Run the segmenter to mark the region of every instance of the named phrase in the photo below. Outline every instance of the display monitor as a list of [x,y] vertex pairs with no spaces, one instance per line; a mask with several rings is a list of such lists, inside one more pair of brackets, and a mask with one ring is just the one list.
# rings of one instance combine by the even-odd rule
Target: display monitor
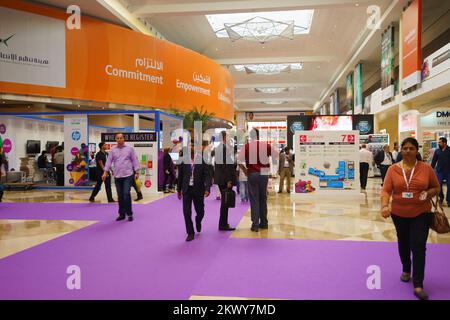
[[29,155],[38,154],[41,152],[41,142],[38,140],[28,140],[26,144],[26,154],[31,154]]
[[310,126],[310,130],[314,131],[327,130],[332,130],[343,131],[347,130],[352,131],[352,116],[315,116],[311,122]]

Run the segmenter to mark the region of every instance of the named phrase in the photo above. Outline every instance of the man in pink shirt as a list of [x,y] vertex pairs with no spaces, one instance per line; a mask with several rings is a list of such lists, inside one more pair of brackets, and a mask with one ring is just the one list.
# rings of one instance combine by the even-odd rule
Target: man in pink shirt
[[115,137],[117,144],[111,151],[104,167],[104,172],[102,178],[104,182],[112,165],[114,166],[115,183],[118,197],[119,209],[119,216],[116,221],[124,220],[127,214],[129,221],[133,221],[132,204],[130,191],[133,181],[139,177],[139,170],[140,168],[137,157],[133,148],[125,145],[124,135],[122,133],[118,133]]

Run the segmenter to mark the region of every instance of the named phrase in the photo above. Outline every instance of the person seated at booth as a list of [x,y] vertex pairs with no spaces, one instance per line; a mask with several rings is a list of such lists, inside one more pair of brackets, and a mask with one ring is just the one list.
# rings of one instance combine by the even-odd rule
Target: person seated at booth
[[39,169],[46,169],[50,167],[50,165],[48,161],[47,155],[47,151],[44,150],[38,158],[37,160],[37,164]]

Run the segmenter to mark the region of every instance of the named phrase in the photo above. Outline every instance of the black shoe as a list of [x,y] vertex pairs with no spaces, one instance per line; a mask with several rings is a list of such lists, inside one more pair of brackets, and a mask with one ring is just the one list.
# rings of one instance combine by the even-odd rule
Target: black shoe
[[138,193],[137,194],[137,198],[134,200],[137,201],[144,199],[143,198],[142,193],[140,192]]
[[125,220],[125,216],[120,216],[115,220],[118,221]]
[[233,231],[237,229],[235,228],[233,228],[229,226],[224,226],[226,227],[219,227],[219,230],[222,231]]
[[187,242],[194,240],[194,234],[188,234],[187,238],[186,239]]
[[133,216],[129,216],[128,218],[128,222],[129,220],[130,222],[134,220]]
[[429,298],[428,294],[422,289],[423,290],[418,291],[414,290],[414,294],[418,299],[423,300],[428,300]]
[[108,203],[115,203],[116,202],[113,198],[112,200],[108,200]]
[[259,231],[258,227],[253,227],[252,225],[251,230],[251,231],[256,232],[258,232]]
[[201,222],[197,222],[196,220],[196,229],[199,234],[201,232],[201,228],[202,228]]
[[410,274],[408,273],[403,273],[400,278],[401,281],[404,282],[409,282],[410,280]]
[[268,229],[268,225],[266,224],[267,225],[261,224],[259,226],[260,229]]
[[95,199],[93,198],[89,198],[89,202],[95,202]]

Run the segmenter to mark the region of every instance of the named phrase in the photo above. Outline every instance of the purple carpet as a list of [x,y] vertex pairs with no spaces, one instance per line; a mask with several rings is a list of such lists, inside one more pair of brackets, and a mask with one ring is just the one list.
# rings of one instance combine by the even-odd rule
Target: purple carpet
[[[26,212],[35,219],[75,219],[78,211],[78,219],[83,220],[87,215],[103,221],[0,260],[0,299],[188,299],[195,284],[206,270],[228,238],[230,233],[217,231],[220,202],[211,197],[205,203],[205,214],[202,233],[192,242],[188,243],[184,241],[186,234],[180,202],[174,195],[146,205],[134,206],[135,222],[115,221],[117,207],[107,205],[83,205],[27,204]],[[78,265],[81,269],[81,290],[67,290],[66,285],[67,275],[66,270],[69,265]],[[239,205],[234,209],[230,209],[229,219],[230,225],[236,225],[247,210],[249,205]],[[18,209],[3,215],[17,217],[21,211]],[[22,212],[23,219],[27,215]]]
[[[0,207],[0,219],[37,219],[98,220],[98,223],[0,260],[0,299],[187,299],[192,295],[264,298],[305,299],[412,299],[412,285],[399,282],[401,268],[395,243],[338,241],[243,239],[229,238],[230,233],[217,231],[220,202],[215,200],[213,193],[205,202],[205,216],[202,233],[191,243],[184,242],[186,234],[180,201],[173,195],[146,205],[134,205],[135,221],[130,223],[126,221],[114,222],[118,205],[80,204],[5,204]],[[450,258],[450,245],[428,245],[425,287],[432,299],[450,299],[450,274],[447,269]],[[78,265],[81,269],[81,290],[69,290],[65,287],[68,276],[65,271],[69,265]],[[381,269],[381,290],[367,290],[366,281],[369,276],[366,271],[369,265],[378,265]],[[238,204],[235,209],[230,209],[229,223],[236,226],[249,206]]]
[[[366,300],[373,299],[416,299],[412,294],[413,286],[400,281],[401,268],[396,243],[339,241],[244,239],[230,238],[222,248],[220,253],[194,288],[193,294],[203,296],[224,296],[257,298],[300,299],[331,299],[335,300],[348,299]],[[450,273],[447,266],[450,261],[450,245],[430,244],[427,251],[426,279],[424,285],[431,299],[450,299]],[[366,270],[371,265],[379,265],[381,272],[381,289],[368,290],[367,285],[369,275]]]

